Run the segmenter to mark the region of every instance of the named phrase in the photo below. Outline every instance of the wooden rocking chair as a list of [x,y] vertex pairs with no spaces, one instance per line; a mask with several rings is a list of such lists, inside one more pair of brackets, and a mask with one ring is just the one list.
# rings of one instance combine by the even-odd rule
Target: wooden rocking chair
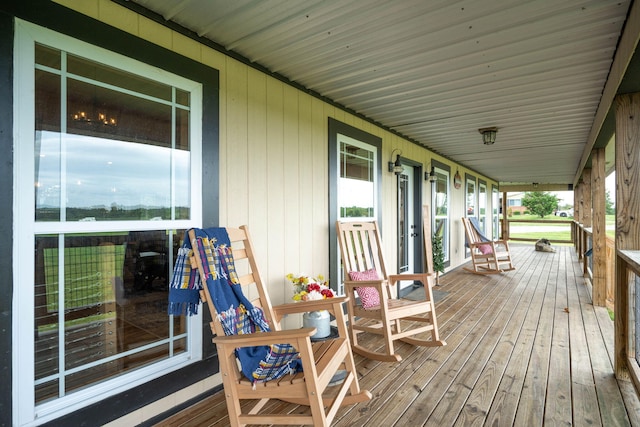
[[[244,295],[256,295],[257,299],[250,301],[256,307],[261,307],[272,331],[226,336],[215,308],[208,285],[201,292],[201,296],[211,311],[213,320],[210,325],[215,336],[213,340],[217,347],[224,390],[231,426],[243,426],[249,424],[285,424],[329,426],[341,406],[371,400],[370,392],[360,389],[350,346],[342,307],[347,297],[338,297],[321,300],[286,304],[273,307],[258,271],[253,249],[247,227],[227,228],[237,271]],[[298,351],[303,367],[302,372],[286,374],[280,378],[257,383],[243,375],[236,357],[236,349],[244,347],[269,346],[275,343],[290,344]],[[294,330],[280,330],[280,320],[288,314],[328,309],[336,319],[338,338],[313,343],[310,338],[315,332],[315,328],[302,328]],[[282,405],[266,404],[271,400],[279,400],[309,407],[306,411],[274,413],[275,410],[282,410]],[[201,279],[206,283],[202,260],[197,250],[193,251],[192,266],[197,266]],[[197,247],[196,234],[192,229],[188,232],[192,247]],[[336,379],[344,375],[344,380],[335,386]]]
[[466,242],[471,252],[472,264],[472,268],[466,267],[462,267],[468,271],[477,274],[495,274],[516,269],[512,262],[509,246],[507,240],[491,240],[482,235],[476,218],[471,218],[463,217],[462,222],[465,228]]
[[[351,343],[354,352],[371,359],[383,361],[401,361],[401,356],[395,352],[394,341],[399,340],[418,346],[442,346],[447,344],[439,336],[432,290],[433,281],[435,277],[433,273],[424,273],[388,275],[383,256],[380,235],[376,221],[360,222],[338,222],[336,224],[340,247],[345,278],[344,283],[345,291],[348,297],[348,320]],[[404,280],[413,281],[422,283],[425,293],[424,299],[418,301],[396,298],[392,293],[392,289],[398,282]],[[377,351],[359,344],[358,334],[364,332],[378,334],[384,337],[384,351]],[[417,337],[422,333],[429,333],[429,338]]]

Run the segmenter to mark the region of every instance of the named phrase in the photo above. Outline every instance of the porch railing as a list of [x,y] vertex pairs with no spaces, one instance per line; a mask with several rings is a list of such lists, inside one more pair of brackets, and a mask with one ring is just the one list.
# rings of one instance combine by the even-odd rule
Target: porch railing
[[[572,238],[578,256],[582,263],[584,276],[589,278],[593,284],[593,255],[591,250],[593,246],[593,235],[592,228],[586,227],[576,221],[572,221]],[[605,291],[606,305],[612,312],[614,310],[615,294],[615,240],[606,236],[605,259],[605,281],[606,287]]]
[[[569,220],[538,220],[532,219],[522,220],[509,218],[507,222],[508,226],[508,239],[515,241],[536,241],[541,238],[546,238],[555,243],[573,243],[573,235],[571,227],[574,221]],[[559,234],[563,237],[565,233],[568,238],[564,239],[553,238]]]
[[629,374],[637,390],[640,391],[640,316],[636,315],[640,300],[640,251],[624,250],[618,250],[616,260],[618,291],[618,299],[616,317],[616,329],[620,331],[616,333],[616,349],[622,349],[622,351],[616,351],[616,376],[624,375],[624,366],[628,366]]

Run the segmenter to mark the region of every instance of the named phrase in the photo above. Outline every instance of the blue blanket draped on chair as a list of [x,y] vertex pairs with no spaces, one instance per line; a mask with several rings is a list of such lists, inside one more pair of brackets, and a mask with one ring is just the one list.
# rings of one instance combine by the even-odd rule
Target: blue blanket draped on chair
[[[470,222],[475,229],[477,233],[477,234],[482,242],[491,242],[491,239],[487,238],[481,231],[481,228],[478,219],[475,217],[471,217],[469,218]],[[465,246],[469,248],[469,244],[465,236]]]
[[[253,306],[244,295],[236,273],[228,234],[224,228],[210,228],[206,229],[194,229],[198,248],[193,248],[186,231],[183,245],[179,250],[170,287],[169,298],[169,314],[178,315],[192,315],[197,313],[197,307],[200,302],[199,291],[203,288],[197,269],[191,269],[190,256],[192,250],[197,250],[203,263],[203,269],[207,279],[206,283],[225,334],[231,335],[268,332],[270,328],[261,309]],[[269,346],[244,347],[236,349],[236,355],[240,361],[243,374],[254,382],[261,382],[278,378],[290,372],[297,372],[302,370],[299,354],[294,347],[288,344],[273,344]]]

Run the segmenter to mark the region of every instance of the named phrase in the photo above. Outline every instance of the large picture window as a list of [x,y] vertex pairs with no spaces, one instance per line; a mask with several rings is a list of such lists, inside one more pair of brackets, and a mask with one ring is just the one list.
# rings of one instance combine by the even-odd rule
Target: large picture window
[[368,218],[380,220],[381,204],[380,196],[381,166],[380,153],[382,142],[380,138],[346,124],[330,118],[328,123],[329,131],[328,145],[329,157],[329,223],[333,226],[329,226],[330,271],[329,277],[331,285],[339,294],[343,294],[338,242],[334,224],[339,219],[359,219]]
[[136,384],[176,369],[202,357],[201,319],[167,316],[167,294],[171,272],[184,229],[202,223],[200,206],[202,87],[197,83],[23,22],[16,34],[16,87],[19,94],[33,93],[36,97],[20,96],[16,104],[17,125],[21,130],[21,139],[17,141],[15,180],[20,197],[16,211],[23,213],[17,221],[17,252],[21,267],[20,289],[15,292],[21,316],[15,332],[22,337],[14,350],[25,357],[17,362],[22,382],[18,383],[19,418],[24,421],[54,418]]

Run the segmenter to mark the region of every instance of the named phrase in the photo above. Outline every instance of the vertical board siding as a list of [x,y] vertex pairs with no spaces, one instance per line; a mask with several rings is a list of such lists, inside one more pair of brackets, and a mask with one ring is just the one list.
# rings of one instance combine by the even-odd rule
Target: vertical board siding
[[[380,151],[382,169],[381,196],[385,201],[382,205],[382,226],[385,255],[392,271],[397,263],[396,210],[397,188],[395,175],[386,170],[393,149],[400,148],[403,157],[423,164],[425,170],[429,170],[432,158],[450,166],[452,178],[457,169],[463,176],[468,170],[366,120],[299,90],[269,75],[199,43],[160,24],[107,0],[58,0],[61,4],[182,55],[197,60],[219,71],[220,86],[219,91],[219,150],[220,160],[219,181],[205,184],[219,186],[219,212],[221,225],[237,226],[249,224],[262,276],[268,285],[273,304],[279,304],[291,301],[292,291],[284,276],[288,273],[329,274],[329,229],[334,225],[328,223],[329,209],[328,121],[330,117],[381,138],[383,147]],[[465,243],[459,219],[464,213],[464,191],[454,189],[451,181],[450,207],[451,217],[451,269],[464,262],[464,251],[455,251]],[[424,203],[431,204],[431,184],[421,179]],[[293,327],[300,317],[292,317],[285,326]],[[489,188],[497,183],[482,176]],[[189,397],[181,396],[179,402]]]

